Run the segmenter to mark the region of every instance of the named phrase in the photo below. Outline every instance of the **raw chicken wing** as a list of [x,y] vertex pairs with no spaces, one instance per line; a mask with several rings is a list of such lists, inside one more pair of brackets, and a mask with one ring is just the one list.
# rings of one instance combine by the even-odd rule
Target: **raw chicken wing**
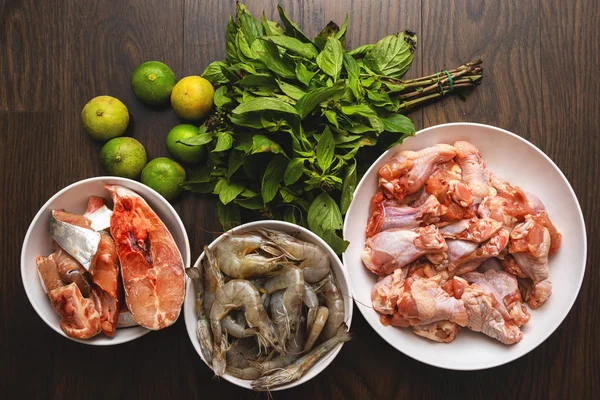
[[459,165],[462,171],[462,180],[468,188],[474,199],[475,204],[479,204],[486,196],[491,196],[495,195],[495,191],[490,185],[490,173],[487,169],[486,165],[477,148],[470,143],[465,141],[459,141],[453,144],[456,150],[456,161]]
[[379,183],[388,197],[400,200],[409,195],[418,192],[423,186],[433,171],[436,165],[451,160],[456,154],[454,147],[446,144],[438,144],[438,145],[426,148],[418,152],[410,151],[403,151],[394,156],[391,161],[384,165],[379,171]]
[[398,206],[384,202],[380,203],[372,214],[367,227],[367,236],[369,237],[381,231],[391,229],[400,228],[409,229],[418,227],[422,223],[430,223],[437,222],[440,216],[445,213],[445,207],[441,205],[435,196],[429,196],[425,202],[418,207],[402,206]]
[[426,227],[418,227],[413,230],[397,229],[393,229],[381,232],[367,239],[366,246],[361,258],[368,269],[377,274],[383,276],[391,273],[396,269],[401,268],[420,257],[426,254],[433,253],[442,253],[446,251],[447,247],[446,242],[435,226],[430,225]]

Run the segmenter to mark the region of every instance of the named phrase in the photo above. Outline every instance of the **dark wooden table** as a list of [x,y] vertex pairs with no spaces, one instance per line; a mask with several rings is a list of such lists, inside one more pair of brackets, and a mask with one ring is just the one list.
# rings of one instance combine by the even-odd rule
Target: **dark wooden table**
[[[208,63],[224,57],[224,27],[235,6],[231,0],[152,0],[104,1],[0,0],[0,282],[1,318],[0,397],[29,399],[130,398],[265,398],[215,378],[196,354],[184,329],[183,317],[172,327],[123,345],[103,348],[78,344],[56,334],[38,317],[26,298],[19,270],[21,245],[29,223],[42,204],[58,190],[77,180],[103,174],[98,159],[99,146],[84,133],[80,119],[81,107],[94,96],[107,94],[122,99],[133,117],[129,133],[145,144],[150,157],[166,155],[164,136],[179,121],[172,110],[153,111],[138,103],[129,86],[129,76],[134,67],[146,60],[164,60],[179,77],[201,73]],[[375,334],[357,311],[352,326],[357,338],[346,346],[327,370],[312,381],[288,392],[274,394],[275,398],[445,398],[449,397],[502,398],[591,398],[600,394],[600,272],[600,221],[600,164],[598,154],[600,147],[600,1],[520,0],[495,1],[473,0],[382,0],[280,1],[311,37],[330,20],[341,22],[349,14],[349,44],[354,47],[406,28],[418,33],[419,46],[409,76],[417,77],[479,57],[484,58],[485,81],[465,103],[454,97],[412,113],[417,129],[447,122],[474,121],[503,127],[533,142],[555,161],[574,187],[585,216],[589,240],[588,267],[580,295],[564,323],[537,349],[508,365],[477,372],[454,372],[427,366],[396,351]],[[193,259],[218,228],[213,198],[186,195],[174,204],[188,229]],[[270,19],[276,19],[276,2],[251,0],[248,8],[257,16],[264,9]]]

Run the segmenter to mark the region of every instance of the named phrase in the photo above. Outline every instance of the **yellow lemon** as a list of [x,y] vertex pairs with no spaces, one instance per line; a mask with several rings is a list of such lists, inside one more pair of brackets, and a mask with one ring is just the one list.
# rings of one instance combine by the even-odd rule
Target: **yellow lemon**
[[182,79],[176,84],[171,93],[171,104],[176,114],[182,118],[189,120],[197,120],[209,115],[213,105],[214,90],[210,82],[199,76],[189,76]]

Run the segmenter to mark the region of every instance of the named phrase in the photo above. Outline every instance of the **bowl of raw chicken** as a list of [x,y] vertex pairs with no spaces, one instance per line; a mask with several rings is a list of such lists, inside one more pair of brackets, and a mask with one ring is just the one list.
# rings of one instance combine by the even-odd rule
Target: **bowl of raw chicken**
[[349,330],[352,317],[352,302],[349,297],[350,285],[341,261],[329,246],[313,232],[292,223],[269,220],[248,223],[232,229],[220,236],[205,248],[193,267],[185,270],[189,278],[184,306],[186,329],[194,347],[202,359],[214,374],[244,388],[260,391],[284,390],[299,385],[315,377],[331,363],[343,346],[352,336]]
[[587,250],[585,226],[579,203],[568,181],[556,165],[534,145],[514,134],[492,126],[470,123],[454,123],[427,128],[385,152],[367,171],[357,187],[354,198],[345,218],[344,237],[351,242],[343,257],[357,306],[374,330],[393,347],[416,360],[438,367],[459,370],[476,370],[502,365],[524,355],[546,340],[561,323],[575,302],[584,276]]
[[160,194],[140,183],[129,179],[105,176],[87,179],[74,183],[59,191],[44,204],[31,223],[24,240],[21,257],[21,274],[26,293],[34,309],[47,325],[63,336],[81,343],[95,345],[116,345],[136,339],[154,330],[166,328],[178,319],[184,298],[185,282],[184,268],[190,265],[189,243],[184,225],[175,210]]

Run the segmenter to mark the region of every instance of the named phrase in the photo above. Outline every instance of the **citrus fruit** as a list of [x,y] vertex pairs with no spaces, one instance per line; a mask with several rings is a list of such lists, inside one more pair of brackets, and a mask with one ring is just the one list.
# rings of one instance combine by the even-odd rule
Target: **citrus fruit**
[[85,129],[93,139],[100,141],[106,141],[122,135],[125,131],[129,122],[129,115],[127,107],[119,100],[110,96],[98,96],[89,101],[84,107],[81,114],[83,124]]
[[134,179],[138,176],[146,164],[147,158],[144,146],[138,141],[129,137],[115,138],[107,142],[102,148],[100,154],[100,160],[103,167],[110,175],[112,175]]
[[134,69],[131,75],[131,85],[134,93],[144,104],[156,105],[164,103],[168,101],[176,81],[175,73],[164,63],[157,61],[149,61],[143,63]]
[[190,146],[177,142],[179,141],[199,135],[199,128],[190,124],[180,124],[171,129],[168,134],[166,140],[166,146],[168,151],[175,159],[188,164],[196,164],[200,162],[205,158],[206,152],[205,146]]
[[175,161],[165,157],[159,157],[152,160],[143,168],[141,176],[141,182],[155,190],[165,198],[170,201],[174,199],[181,193],[182,189],[179,185],[186,181],[186,173],[183,167]]
[[175,86],[171,94],[171,104],[177,115],[185,119],[192,120],[197,120],[208,115],[213,105],[214,90],[210,82],[199,76],[189,76],[180,80]]

